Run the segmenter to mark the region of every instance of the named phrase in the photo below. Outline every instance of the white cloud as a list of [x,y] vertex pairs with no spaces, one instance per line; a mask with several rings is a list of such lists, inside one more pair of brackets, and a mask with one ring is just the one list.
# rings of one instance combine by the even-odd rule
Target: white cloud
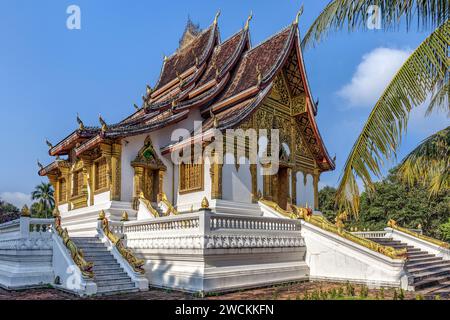
[[410,50],[403,50],[380,47],[375,49],[362,57],[361,61],[352,77],[351,81],[340,89],[337,94],[348,102],[348,107],[369,107],[373,106],[380,96],[385,88],[399,68],[410,54]]
[[21,208],[26,204],[26,205],[30,206],[32,202],[31,197],[29,194],[27,194],[19,192],[2,192],[4,193],[0,193],[0,199],[1,199],[14,205],[20,209]]

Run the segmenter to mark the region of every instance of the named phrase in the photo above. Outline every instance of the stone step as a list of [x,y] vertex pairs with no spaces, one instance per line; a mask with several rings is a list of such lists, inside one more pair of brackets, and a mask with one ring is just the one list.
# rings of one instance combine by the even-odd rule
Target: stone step
[[135,287],[134,283],[130,282],[131,283],[115,285],[98,286],[97,294],[112,293],[116,293],[121,291],[136,290],[134,289],[139,290]]
[[134,293],[139,292],[139,289],[133,287],[133,288],[118,289],[108,290],[102,290],[97,292],[97,295],[101,296],[114,295],[129,293]]
[[429,258],[428,260],[420,261],[407,261],[406,266],[409,271],[410,267],[411,269],[424,267],[425,268],[429,266],[438,265],[443,265],[450,264],[450,261],[445,261],[440,258]]
[[435,257],[437,256],[428,253],[422,252],[414,252],[412,253],[408,253],[407,256],[409,261],[412,257],[412,259],[421,258],[428,258]]
[[421,292],[424,296],[428,295],[432,295],[436,292],[438,291],[445,292],[450,290],[450,280],[448,281],[443,281],[440,283],[436,285],[431,286],[425,289],[421,290]]
[[99,280],[95,279],[94,281],[97,285],[99,287],[109,286],[120,285],[132,284],[134,287],[134,282],[128,277],[124,278],[112,279],[111,280],[107,279]]
[[111,257],[111,253],[109,251],[101,252],[97,252],[83,251],[84,255],[84,257],[88,258],[89,257],[93,257],[93,258],[97,257],[101,258],[102,257]]
[[433,286],[441,285],[446,282],[450,280],[450,275],[449,274],[435,277],[427,278],[413,284],[414,290],[416,291],[432,287]]
[[407,261],[407,264],[423,262],[430,262],[435,261],[442,260],[442,258],[437,257],[433,255],[431,255],[427,257],[409,257]]
[[441,262],[429,264],[430,265],[420,266],[407,266],[407,269],[409,273],[414,274],[420,272],[429,272],[436,271],[442,269],[449,269],[450,267],[450,261],[441,261]]
[[412,275],[414,279],[414,283],[415,283],[419,282],[428,278],[433,278],[442,276],[446,276],[450,278],[450,268],[441,268],[441,269],[434,271],[428,271],[412,273]]
[[111,272],[105,273],[96,273],[94,276],[94,280],[100,280],[117,279],[121,279],[125,278],[129,279],[128,274],[127,276],[126,272],[122,271],[119,270],[119,271],[112,273]]
[[109,256],[91,256],[90,259],[93,262],[100,262],[104,261],[105,262],[112,261],[117,262],[115,258],[111,255],[107,255]]
[[117,263],[104,264],[94,265],[93,269],[94,273],[103,272],[112,272],[115,270],[123,270],[120,265],[120,264],[116,262]]

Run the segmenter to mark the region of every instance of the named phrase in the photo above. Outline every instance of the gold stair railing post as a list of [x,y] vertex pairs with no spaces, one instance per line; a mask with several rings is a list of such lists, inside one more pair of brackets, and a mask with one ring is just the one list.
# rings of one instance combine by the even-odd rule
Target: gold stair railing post
[[93,278],[94,276],[93,268],[94,264],[85,260],[83,251],[76,246],[74,242],[70,239],[67,228],[61,228],[61,218],[58,210],[56,208],[54,212],[55,222],[55,230],[62,240],[64,244],[69,251],[74,262],[80,270],[83,276],[90,277],[88,278]]
[[392,219],[390,219],[387,224],[390,228],[394,229],[412,236],[425,241],[436,245],[446,249],[450,249],[450,244],[446,242],[430,237],[424,235],[419,233],[414,232],[406,228],[405,228],[398,226],[396,221]]
[[142,274],[146,273],[143,267],[145,264],[145,260],[137,258],[130,249],[126,248],[123,243],[122,239],[112,232],[109,226],[109,220],[105,216],[103,209],[99,215],[99,219],[102,223],[102,229],[104,233],[117,249],[122,256],[129,264],[135,272]]

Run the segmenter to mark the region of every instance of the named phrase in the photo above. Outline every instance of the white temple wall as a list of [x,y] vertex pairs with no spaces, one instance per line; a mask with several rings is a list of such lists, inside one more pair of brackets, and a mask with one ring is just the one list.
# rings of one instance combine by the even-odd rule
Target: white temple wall
[[243,157],[239,159],[239,170],[236,169],[234,158],[234,155],[227,153],[224,158],[224,162],[222,176],[222,196],[223,200],[235,201],[236,202],[252,203],[251,190],[251,178],[250,167],[249,162],[247,158]]
[[203,184],[204,188],[200,191],[181,194],[179,192],[179,166],[175,166],[175,180],[176,184],[174,185],[176,196],[176,206],[178,211],[190,211],[192,207],[192,210],[198,210],[201,206],[201,202],[205,196],[211,202],[211,188],[210,167],[210,163],[208,158],[206,158],[203,168],[203,177],[204,181]]
[[110,191],[107,191],[102,193],[96,194],[94,196],[94,205],[100,204],[107,203],[111,201]]
[[306,206],[307,203],[309,207],[314,207],[314,192],[313,177],[311,174],[307,174],[306,179],[306,185],[304,182],[304,173],[300,172],[297,172],[297,184],[296,188],[297,194],[297,205],[302,206]]
[[[200,121],[202,120],[202,118],[198,109],[194,109],[190,111],[188,118],[175,124],[147,134],[143,134],[135,136],[128,137],[122,140],[121,170],[122,174],[121,179],[121,201],[131,202],[133,197],[134,183],[134,169],[131,165],[131,163],[136,157],[140,149],[144,146],[144,142],[147,136],[150,136],[156,153],[167,168],[163,182],[164,190],[170,202],[174,201],[174,198],[172,185],[174,181],[173,170],[173,164],[170,155],[166,157],[161,154],[160,149],[175,141],[171,140],[173,131],[176,129],[185,129],[190,132],[194,129],[194,121]],[[202,122],[198,122],[197,125],[201,125]]]

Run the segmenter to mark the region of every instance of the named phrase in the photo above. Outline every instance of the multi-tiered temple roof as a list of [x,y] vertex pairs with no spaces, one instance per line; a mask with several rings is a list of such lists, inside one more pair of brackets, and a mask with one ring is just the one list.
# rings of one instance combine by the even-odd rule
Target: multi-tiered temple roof
[[[203,132],[213,127],[213,116],[218,124],[217,130],[235,127],[248,118],[272,89],[276,77],[280,72],[284,72],[292,96],[305,94],[305,109],[296,116],[296,121],[300,126],[311,152],[322,171],[334,169],[334,163],[328,154],[317,127],[315,119],[317,108],[312,97],[306,75],[299,39],[298,24],[295,22],[255,47],[251,47],[248,21],[243,29],[221,43],[216,15],[215,20],[209,27],[202,31],[189,22],[177,51],[169,57],[165,57],[160,76],[153,89],[148,87],[141,106],[136,106],[136,111],[127,118],[116,124],[106,124],[101,119],[102,127],[87,127],[79,120],[79,128],[49,150],[51,156],[66,155],[73,151],[75,155],[79,155],[95,147],[103,141],[116,139],[151,132],[186,119],[192,108],[199,107],[203,118]],[[41,175],[45,175],[52,165],[39,171]],[[170,146],[165,148],[163,152],[170,152]]]

